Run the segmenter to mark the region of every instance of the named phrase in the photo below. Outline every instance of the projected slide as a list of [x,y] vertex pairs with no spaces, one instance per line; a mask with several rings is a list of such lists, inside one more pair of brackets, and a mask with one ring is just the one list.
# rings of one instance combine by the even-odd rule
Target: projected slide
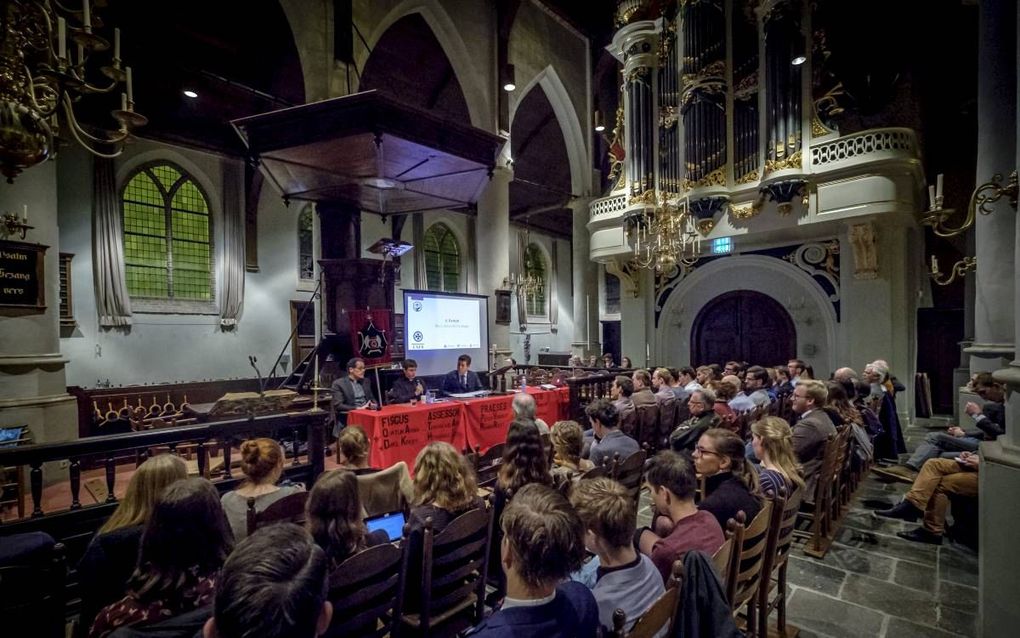
[[488,298],[484,296],[451,294],[422,291],[404,290],[405,349],[407,357],[418,361],[418,375],[433,375],[444,374],[456,368],[457,357],[465,353],[472,358],[472,369],[479,371],[486,369],[488,356]]
[[407,351],[455,349],[476,349],[481,347],[481,329],[479,322],[478,299],[426,296],[412,299],[407,317]]

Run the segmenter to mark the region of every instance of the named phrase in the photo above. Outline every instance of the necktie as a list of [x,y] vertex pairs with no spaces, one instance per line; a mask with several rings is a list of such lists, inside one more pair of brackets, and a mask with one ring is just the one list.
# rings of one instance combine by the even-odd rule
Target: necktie
[[466,375],[463,375],[462,378],[462,386],[465,390],[467,386]]

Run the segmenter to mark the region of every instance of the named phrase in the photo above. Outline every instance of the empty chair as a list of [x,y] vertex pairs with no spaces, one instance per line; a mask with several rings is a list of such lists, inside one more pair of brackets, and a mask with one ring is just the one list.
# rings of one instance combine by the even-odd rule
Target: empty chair
[[[332,622],[325,636],[332,638],[359,638],[364,637],[379,638],[392,632],[400,606],[402,556],[403,552],[395,545],[387,543],[364,550],[347,559],[332,572],[329,579],[329,599],[333,606]],[[405,529],[404,539],[408,536]]]
[[274,502],[261,512],[257,511],[256,499],[252,497],[247,498],[247,534],[251,535],[259,528],[270,524],[283,522],[304,523],[305,507],[309,494],[305,491],[300,491],[286,496]]
[[[401,590],[420,589],[420,608],[413,610],[405,610],[401,615],[401,624],[428,636],[432,627],[449,624],[445,629],[450,633],[462,630],[481,621],[484,603],[488,564],[487,559],[492,531],[492,509],[480,508],[462,514],[437,535],[433,534],[431,518],[427,519],[423,535],[423,550],[421,556],[421,582],[404,582]],[[405,564],[404,572],[409,572]],[[408,559],[405,552],[405,563]]]

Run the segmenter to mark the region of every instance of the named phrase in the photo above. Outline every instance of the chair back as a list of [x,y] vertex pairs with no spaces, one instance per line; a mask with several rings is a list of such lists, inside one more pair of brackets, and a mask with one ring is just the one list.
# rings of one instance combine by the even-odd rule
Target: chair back
[[[325,635],[327,638],[360,637],[380,638],[392,633],[395,619],[400,609],[400,580],[403,563],[401,549],[390,542],[364,550],[350,557],[333,570],[329,578],[329,599],[333,607],[332,621]],[[405,545],[407,536],[405,525]]]
[[413,489],[407,464],[403,461],[399,461],[390,467],[380,471],[356,476],[360,499],[367,517],[398,511],[409,512],[409,502],[413,496]]
[[711,558],[712,563],[718,577],[723,586],[724,592],[728,588],[733,552],[734,537],[729,529],[723,532],[726,536],[726,540],[713,555]]
[[604,464],[602,465],[593,467],[593,468],[586,471],[580,476],[578,480],[582,480],[606,477],[609,477],[611,472],[611,464]]
[[638,429],[636,408],[632,408],[625,410],[619,412],[619,425],[620,430],[635,439]]
[[405,583],[405,587],[421,587],[421,612],[410,616],[404,614],[404,620],[428,636],[430,626],[441,624],[466,611],[471,610],[471,625],[477,624],[482,618],[488,569],[488,553],[492,533],[493,513],[490,507],[471,510],[459,516],[438,534],[433,534],[431,518],[426,519],[423,535],[422,569],[422,583]]
[[667,583],[667,589],[637,620],[629,631],[625,629],[627,622],[626,613],[617,607],[612,616],[613,628],[608,634],[610,638],[653,638],[659,635],[672,635],[674,625],[680,608],[680,596],[683,578],[683,564],[679,560],[674,562],[671,575]]
[[614,457],[611,474],[612,478],[624,486],[631,498],[638,503],[642,486],[642,481],[647,454],[643,449],[633,453],[621,462],[618,457]]
[[734,613],[746,602],[756,596],[761,578],[761,574],[768,544],[773,504],[771,500],[765,500],[762,508],[748,526],[740,526],[739,533],[735,533],[734,556],[731,561],[730,571],[731,577],[728,583],[728,599]]
[[640,446],[647,444],[655,448],[662,447],[661,442],[657,442],[658,437],[659,415],[659,406],[654,403],[640,405],[635,407],[637,429],[635,438]]
[[494,482],[498,475],[505,447],[505,443],[500,443],[490,447],[485,454],[476,454],[474,458],[474,465],[478,483],[488,485]]
[[247,534],[251,535],[259,528],[272,524],[286,522],[303,523],[305,519],[305,508],[309,493],[305,490],[287,495],[272,503],[264,510],[259,513],[256,509],[256,498],[250,496],[247,500]]
[[815,497],[814,501],[816,512],[822,511],[829,506],[833,481],[835,476],[840,455],[839,442],[839,434],[829,435],[825,445],[822,462],[818,472],[817,481],[815,485]]
[[33,630],[32,635],[47,638],[63,638],[65,631],[65,590],[67,574],[65,548],[62,543],[55,543],[46,565],[40,565],[40,561],[31,564],[0,566],[0,615],[7,626],[17,627],[21,623],[31,624]]

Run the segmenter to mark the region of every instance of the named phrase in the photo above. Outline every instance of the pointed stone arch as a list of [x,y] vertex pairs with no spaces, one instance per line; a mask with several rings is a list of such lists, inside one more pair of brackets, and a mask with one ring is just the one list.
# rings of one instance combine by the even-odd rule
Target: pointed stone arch
[[518,107],[536,85],[541,87],[551,105],[562,133],[567,152],[570,167],[571,183],[571,191],[575,196],[584,197],[590,192],[590,180],[587,176],[587,147],[586,140],[576,114],[577,112],[562,81],[553,66],[549,65],[531,79],[519,93],[521,98],[512,100],[510,107],[510,116],[511,128]]
[[355,61],[358,69],[364,69],[371,51],[390,27],[399,20],[409,15],[417,13],[423,18],[443,50],[451,66],[463,92],[473,126],[491,131],[491,121],[489,105],[479,78],[483,76],[476,68],[471,56],[453,21],[437,0],[406,0],[396,6],[377,24],[368,38],[368,48],[359,48],[355,53]]

